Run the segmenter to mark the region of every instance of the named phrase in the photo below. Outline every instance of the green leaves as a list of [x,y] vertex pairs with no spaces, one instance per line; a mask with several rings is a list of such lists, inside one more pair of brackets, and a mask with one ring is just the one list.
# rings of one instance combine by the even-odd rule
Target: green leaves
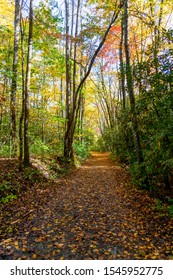
[[6,204],[7,203],[11,201],[12,201],[17,198],[16,194],[14,194],[15,192],[14,188],[9,181],[3,180],[1,184],[0,182],[0,203]]

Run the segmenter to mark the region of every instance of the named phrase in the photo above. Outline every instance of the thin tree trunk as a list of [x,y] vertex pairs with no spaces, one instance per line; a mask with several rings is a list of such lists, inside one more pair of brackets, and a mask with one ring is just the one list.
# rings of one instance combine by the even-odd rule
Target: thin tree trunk
[[134,142],[136,150],[136,154],[137,158],[139,164],[143,162],[142,152],[141,148],[139,131],[138,128],[138,124],[137,117],[135,109],[135,101],[134,90],[132,73],[130,61],[129,45],[128,40],[128,0],[126,0],[124,6],[124,33],[125,31],[124,38],[125,53],[126,59],[126,74],[128,91],[130,103],[131,113],[131,117],[134,135]]
[[65,48],[66,64],[66,131],[64,139],[64,157],[68,159],[73,158],[73,156],[72,152],[70,148],[71,144],[71,136],[69,135],[67,136],[68,127],[69,127],[71,120],[71,105],[70,84],[70,57],[69,38],[69,4],[68,0],[65,0],[65,8],[66,26],[66,44]]
[[21,114],[19,122],[19,167],[20,171],[22,169],[23,153],[23,127],[24,113],[25,99],[25,79],[24,62],[24,26],[22,26],[22,21],[20,21],[21,23],[21,28],[20,26],[21,32],[21,52],[22,66],[21,64],[22,70],[22,105]]
[[16,124],[16,97],[17,85],[18,65],[18,57],[19,39],[20,19],[20,0],[15,0],[15,8],[14,27],[14,50],[13,59],[12,76],[11,95],[10,105],[11,109],[11,139],[12,147],[11,156],[14,157],[17,155],[17,143]]
[[[76,65],[77,49],[77,43],[75,39],[74,47],[74,60],[73,75],[73,107],[74,105],[77,97],[76,96]],[[76,40],[78,33],[79,17],[80,7],[80,0],[78,0],[77,7],[76,21],[75,32],[75,38]]]
[[123,99],[123,109],[125,109],[126,105],[125,88],[125,73],[124,69],[123,52],[123,47],[124,31],[124,15],[122,15],[121,24],[121,36],[119,50],[120,66],[120,75],[121,75],[120,77],[121,91]]
[[112,128],[113,128],[113,124],[114,124],[113,120],[113,116],[111,112],[112,110],[110,109],[112,109],[110,105],[110,101],[108,97],[107,96],[107,89],[105,84],[103,71],[101,69],[101,78],[102,90],[100,91],[101,99],[103,99],[105,103],[105,107],[106,113],[108,117],[107,120],[108,118],[108,126]]
[[33,0],[30,0],[30,5],[29,24],[28,45],[27,62],[26,72],[25,91],[25,104],[24,109],[25,107],[24,116],[24,164],[25,166],[29,166],[30,165],[29,152],[29,146],[28,131],[29,113],[29,95],[30,77],[31,62],[32,48],[32,42],[33,24]]
[[[92,67],[99,52],[103,46],[106,40],[108,33],[118,17],[120,11],[123,5],[123,3],[121,3],[118,8],[118,9],[119,10],[114,12],[109,25],[101,41],[93,55],[88,66],[88,68],[75,91],[75,96],[74,100],[73,109],[71,116],[70,121],[67,122],[67,126],[64,141],[64,157],[67,159],[72,159],[73,161],[73,145],[72,147],[73,141],[74,133],[76,125],[78,113],[80,108],[81,96],[81,91],[85,82],[89,75],[91,71]],[[67,13],[67,8],[66,10],[66,15]]]

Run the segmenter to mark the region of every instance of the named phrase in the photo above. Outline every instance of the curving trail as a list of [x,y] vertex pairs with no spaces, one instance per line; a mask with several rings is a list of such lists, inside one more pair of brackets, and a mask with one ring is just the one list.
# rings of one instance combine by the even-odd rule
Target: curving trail
[[64,178],[60,179],[55,182],[49,181],[32,190],[24,197],[20,197],[16,206],[12,205],[13,209],[16,207],[12,219],[14,221],[19,210],[24,213],[26,205],[30,205],[30,213],[15,223],[11,222],[9,224],[13,229],[13,233],[9,232],[1,242],[1,258],[4,259],[169,259],[173,258],[173,220],[167,215],[161,215],[156,211],[155,200],[149,196],[145,191],[139,190],[130,185],[128,176],[124,170],[119,166],[115,166],[106,153],[93,153],[91,158],[82,166]]

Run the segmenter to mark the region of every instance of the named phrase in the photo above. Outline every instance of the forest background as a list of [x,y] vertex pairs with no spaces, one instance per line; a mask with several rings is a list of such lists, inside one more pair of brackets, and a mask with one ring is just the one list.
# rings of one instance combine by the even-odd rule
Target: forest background
[[[127,166],[135,184],[155,193],[162,185],[171,193],[173,171],[173,37],[172,18],[173,4],[172,0],[134,0],[128,1],[70,0],[61,1],[51,0],[42,1],[26,0],[0,0],[0,7],[0,101],[0,157],[19,158],[19,169],[30,166],[31,159],[36,158],[44,162],[48,158],[66,163],[76,163],[76,156],[80,159],[87,159],[90,150],[109,151],[118,162]],[[8,185],[1,184],[1,192],[6,192]]]

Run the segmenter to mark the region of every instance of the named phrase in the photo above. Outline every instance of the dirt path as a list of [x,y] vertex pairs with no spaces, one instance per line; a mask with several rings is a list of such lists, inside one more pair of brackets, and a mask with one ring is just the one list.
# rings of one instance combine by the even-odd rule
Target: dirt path
[[[15,209],[20,213],[25,212],[25,205],[30,204],[30,213],[14,223],[10,220],[9,225],[9,232],[2,241],[0,247],[2,259],[169,259],[173,258],[173,220],[167,215],[161,215],[156,211],[154,199],[150,198],[145,191],[138,190],[130,186],[127,174],[123,169],[113,164],[108,158],[107,154],[94,153],[90,159],[82,166],[63,179],[61,179],[56,182],[49,182],[39,188],[31,190],[28,196],[19,199],[18,204]],[[17,218],[14,213],[13,221]]]

